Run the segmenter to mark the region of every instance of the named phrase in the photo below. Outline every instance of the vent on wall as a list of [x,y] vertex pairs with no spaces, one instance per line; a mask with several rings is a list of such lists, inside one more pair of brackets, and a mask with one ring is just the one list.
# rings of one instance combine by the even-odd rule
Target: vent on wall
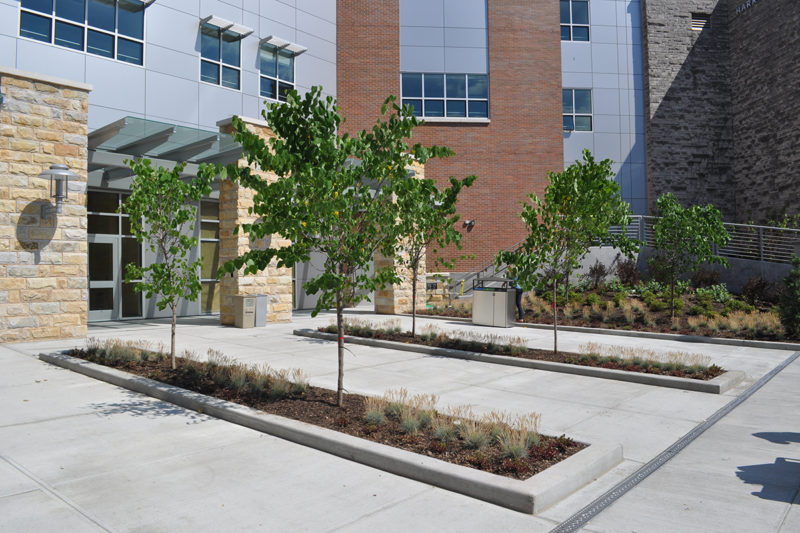
[[695,31],[701,31],[707,28],[710,28],[710,14],[702,13],[692,13],[691,22],[691,29]]

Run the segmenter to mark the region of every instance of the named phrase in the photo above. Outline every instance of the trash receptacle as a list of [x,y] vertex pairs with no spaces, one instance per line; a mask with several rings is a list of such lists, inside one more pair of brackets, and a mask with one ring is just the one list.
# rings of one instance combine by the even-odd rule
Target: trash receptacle
[[256,296],[252,295],[234,295],[235,311],[235,326],[239,328],[251,328],[255,326]]
[[501,327],[512,327],[515,321],[516,288],[505,278],[490,277],[477,280],[473,288],[473,299],[472,320],[473,324]]
[[255,311],[254,324],[255,327],[262,327],[266,325],[268,309],[268,295],[256,295]]

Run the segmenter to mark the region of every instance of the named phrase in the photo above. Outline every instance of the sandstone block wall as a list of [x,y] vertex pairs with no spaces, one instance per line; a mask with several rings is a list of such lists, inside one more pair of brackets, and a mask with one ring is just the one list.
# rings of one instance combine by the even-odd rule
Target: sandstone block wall
[[[86,184],[87,176],[87,124],[90,86],[0,67],[0,90],[6,101],[0,112],[0,343],[76,337],[86,335],[88,310]],[[50,198],[49,181],[37,176],[53,164],[65,164],[80,177],[69,185],[69,195],[63,204],[62,213],[42,217],[42,206],[55,206],[55,201]]]
[[[732,131],[731,76],[727,0],[643,0],[643,40],[646,76],[647,136],[648,205],[652,213],[657,197],[671,191],[684,205],[713,203],[727,220],[733,217],[736,209]],[[692,30],[692,13],[710,14],[710,26],[701,31]]]
[[[278,268],[275,260],[266,269],[254,275],[244,275],[240,272],[230,275],[225,275],[220,281],[220,319],[222,324],[233,324],[235,319],[234,295],[269,295],[267,322],[290,321],[292,314],[292,275],[291,268]],[[257,217],[247,212],[253,205],[254,192],[227,179],[220,182],[220,264],[233,259],[246,252],[253,246],[263,246],[282,247],[288,245],[289,241],[277,235],[273,235],[264,242],[252,243],[246,233],[233,234],[238,225],[255,221]],[[266,139],[274,136],[270,128],[259,120],[245,119],[249,129]],[[273,174],[264,172],[259,170],[259,174],[270,182],[278,178]],[[220,128],[223,133],[230,133],[232,129],[229,123],[222,122]],[[246,160],[241,159],[239,165],[247,165]]]

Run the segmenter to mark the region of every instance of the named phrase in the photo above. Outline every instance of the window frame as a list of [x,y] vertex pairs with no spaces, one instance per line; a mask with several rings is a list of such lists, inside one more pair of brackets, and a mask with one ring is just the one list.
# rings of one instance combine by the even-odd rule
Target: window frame
[[[283,48],[267,43],[259,45],[258,51],[259,57],[259,96],[273,102],[286,102],[286,98],[281,96],[281,84],[290,86],[289,91],[296,90],[296,59],[298,55]],[[264,73],[261,68],[261,53],[271,49],[275,59],[275,75],[273,76]],[[291,59],[292,65],[292,81],[290,82],[280,77],[280,73],[279,58],[282,52]],[[261,90],[262,79],[271,81],[275,83],[275,97],[271,97],[264,94]]]
[[[220,227],[220,203],[218,199],[203,197],[197,206],[197,210],[198,226],[199,230],[198,235],[198,255],[202,262],[203,254],[203,243],[216,243],[218,257],[221,250]],[[203,278],[203,267],[201,262],[199,277],[201,285],[201,291],[199,301],[201,314],[217,314],[221,309],[213,310],[213,296],[211,311],[206,311],[203,301],[205,284],[216,284],[214,289],[219,291],[221,287],[219,283],[219,279],[215,277],[207,278]],[[203,237],[203,223],[216,224],[217,228],[217,238]],[[206,218],[203,203],[207,204],[212,203],[217,205],[217,214],[216,218]]]
[[[57,0],[53,0],[51,11],[48,13],[25,7],[19,1],[18,34],[19,38],[36,42],[49,44],[57,47],[111,60],[140,68],[145,68],[146,62],[146,44],[147,38],[146,9],[149,5],[140,0],[126,0],[132,3],[138,2],[142,9],[142,39],[124,34],[119,31],[119,22],[120,0],[114,0],[114,32],[90,24],[88,18],[90,0],[84,0],[83,11],[83,21],[79,22],[56,14],[57,6]],[[48,40],[23,35],[23,29],[22,24],[23,14],[49,19],[49,36]],[[59,23],[82,29],[82,41],[80,47],[58,44],[56,36],[56,28]],[[113,38],[113,49],[110,56],[89,51],[89,38],[90,32],[107,36]],[[135,43],[141,47],[141,64],[120,58],[120,40]]]
[[[206,84],[240,92],[242,91],[242,63],[241,44],[243,37],[242,35],[209,23],[203,22],[199,27],[201,40],[200,55],[198,66],[199,70],[199,81]],[[216,40],[218,44],[218,51],[219,59],[211,59],[204,57],[202,43],[203,31],[206,27],[215,29],[217,33]],[[236,40],[238,48],[238,66],[225,62],[223,58],[223,35],[228,32],[236,36]],[[214,64],[217,68],[218,80],[216,83],[203,79],[203,63]],[[233,87],[223,84],[223,73],[225,68],[237,71],[237,87]]]
[[[593,114],[594,114],[593,91],[591,88],[582,88],[562,88],[562,127],[564,118],[571,117],[572,123],[572,128],[570,129],[563,126],[563,131],[566,133],[592,133],[594,125]],[[575,90],[580,91],[587,91],[589,94],[589,100],[590,108],[589,113],[581,112],[577,112],[575,104]],[[571,104],[572,112],[564,112],[563,106],[564,102],[564,91],[570,91],[572,100]],[[577,117],[589,117],[589,129],[577,129]]]
[[[560,21],[561,41],[564,42],[578,42],[582,43],[587,42],[591,42],[591,17],[590,0],[559,0],[559,10],[562,1],[565,1],[569,3],[569,22],[567,23]],[[574,23],[573,6],[574,1],[584,2],[585,1],[587,5],[587,23]],[[573,38],[575,34],[574,29],[575,27],[582,28],[586,28],[587,36],[586,40]],[[565,39],[563,33],[563,32],[566,27],[569,31],[569,39]]]
[[[427,121],[465,121],[486,122],[491,118],[490,105],[491,96],[490,91],[490,78],[488,73],[456,73],[434,72],[400,72],[400,100],[403,105],[414,105],[414,116]],[[409,96],[403,94],[403,79],[405,75],[412,76],[420,75],[421,91],[420,96]],[[475,97],[470,95],[470,76],[480,76],[485,79],[486,87],[486,96]],[[426,76],[441,76],[442,84],[442,92],[441,96],[436,95],[430,96],[426,94]],[[448,77],[463,77],[464,96],[448,96]],[[464,115],[448,115],[448,103],[463,104],[464,110]],[[470,103],[485,103],[485,114],[479,115],[470,115]],[[429,103],[442,102],[442,114],[425,114]],[[422,105],[422,110],[417,114],[415,104],[410,101],[419,101]]]

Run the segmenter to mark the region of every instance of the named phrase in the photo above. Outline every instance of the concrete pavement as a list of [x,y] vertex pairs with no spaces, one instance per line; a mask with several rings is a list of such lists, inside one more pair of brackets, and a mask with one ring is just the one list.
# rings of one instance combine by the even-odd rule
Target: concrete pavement
[[[587,442],[610,441],[623,443],[625,460],[608,474],[539,515],[531,517],[377,471],[134,394],[46,365],[26,355],[69,347],[62,341],[0,347],[0,396],[10,408],[0,416],[0,482],[0,516],[13,516],[14,530],[45,531],[47,522],[68,516],[77,524],[114,530],[224,530],[236,528],[323,530],[504,530],[547,531],[658,454],[790,355],[787,351],[647,340],[576,333],[561,333],[558,344],[567,351],[589,341],[621,345],[645,345],[650,349],[700,351],[724,367],[746,371],[749,379],[724,395],[714,395],[419,355],[352,345],[346,362],[345,385],[351,391],[378,395],[396,386],[440,395],[440,404],[471,404],[475,410],[540,411],[545,433],[566,434]],[[291,336],[291,329],[329,323],[331,317],[298,316],[293,322],[251,330],[218,327],[204,318],[185,320],[178,326],[178,346],[203,353],[211,346],[246,362],[268,362],[274,367],[302,367],[315,385],[333,387],[337,375],[334,344]],[[759,406],[745,418],[758,418],[759,409],[768,409],[770,423],[755,433],[786,433],[788,443],[779,445],[754,436],[757,445],[738,466],[774,465],[789,472],[800,454],[789,429],[772,428],[792,425],[797,432],[798,399],[783,393],[780,405]],[[637,505],[626,501],[640,493],[639,486],[589,524],[590,531],[627,531],[627,512],[652,515],[653,505],[672,506],[671,499],[646,497]],[[749,492],[758,489],[729,474],[713,481],[748,490],[736,507],[769,514],[764,531],[777,531],[780,523],[795,524],[797,504],[765,505]],[[161,321],[93,325],[90,336],[168,340],[169,326]],[[553,341],[551,332],[527,329],[498,330],[445,321],[429,321],[442,327],[524,336],[529,345],[545,347]],[[703,452],[692,451],[717,425],[641,485],[643,493],[656,476],[687,453],[700,453],[693,461],[698,476],[716,464],[714,442]],[[763,457],[764,442],[783,450],[783,455]],[[742,470],[746,479],[756,479],[762,470]],[[798,371],[797,361],[777,377]],[[46,520],[31,529],[25,520]],[[757,398],[758,394],[728,416],[733,416]],[[680,495],[680,477],[670,489]],[[605,522],[620,507],[625,513]],[[334,479],[349,488],[340,492]],[[723,522],[736,532],[737,522]],[[386,318],[363,316],[377,322]]]

